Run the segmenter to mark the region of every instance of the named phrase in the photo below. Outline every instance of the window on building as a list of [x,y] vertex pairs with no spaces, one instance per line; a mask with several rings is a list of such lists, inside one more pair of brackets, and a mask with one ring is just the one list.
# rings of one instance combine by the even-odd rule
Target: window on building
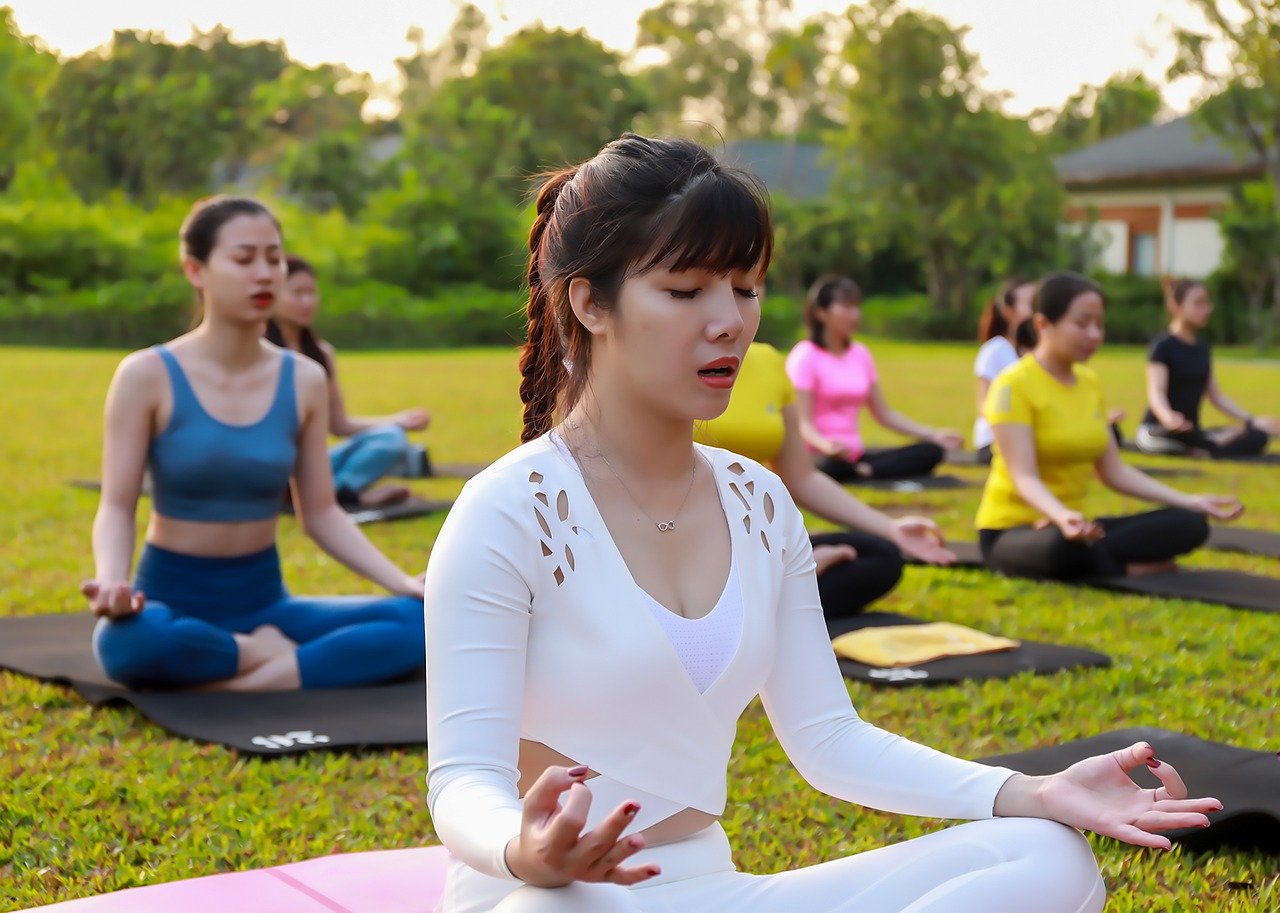
[[1153,276],[1157,274],[1158,268],[1158,236],[1154,233],[1135,233],[1132,240],[1132,251],[1131,272],[1136,275],[1147,276]]

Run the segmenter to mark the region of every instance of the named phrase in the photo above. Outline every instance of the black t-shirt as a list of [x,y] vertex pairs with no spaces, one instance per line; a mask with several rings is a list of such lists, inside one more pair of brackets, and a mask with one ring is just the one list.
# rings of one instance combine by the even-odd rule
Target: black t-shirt
[[[1165,365],[1168,370],[1167,397],[1171,408],[1190,420],[1196,427],[1200,427],[1200,406],[1211,377],[1211,356],[1209,344],[1200,338],[1192,345],[1169,333],[1164,333],[1155,339],[1149,348],[1148,361]],[[1160,424],[1149,407],[1142,421],[1148,424]]]

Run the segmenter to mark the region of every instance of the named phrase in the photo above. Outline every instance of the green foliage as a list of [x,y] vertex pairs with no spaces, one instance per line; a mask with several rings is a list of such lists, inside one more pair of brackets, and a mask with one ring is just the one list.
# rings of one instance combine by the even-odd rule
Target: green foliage
[[194,32],[190,43],[173,46],[152,33],[117,31],[109,45],[63,63],[48,94],[44,115],[45,129],[66,176],[82,195],[97,198],[116,188],[135,198],[151,201],[165,194],[208,190],[214,164],[221,161],[233,176],[240,173],[266,124],[250,104],[256,84],[276,79],[288,64],[282,43],[236,44],[226,29],[218,27],[208,32]]
[[1049,138],[1056,151],[1064,152],[1090,145],[1112,136],[1153,123],[1163,106],[1160,91],[1142,72],[1116,73],[1101,86],[1083,86],[1067,100],[1053,118],[1049,131]]
[[34,39],[19,32],[10,7],[0,5],[0,135],[4,140],[0,147],[0,191],[9,183],[19,162],[31,154],[39,105],[46,87],[57,68],[56,58],[41,47]]
[[970,303],[971,292],[984,275],[1054,258],[1063,196],[1046,148],[1025,122],[1005,116],[978,84],[979,63],[963,44],[964,32],[931,15],[904,8],[897,0],[876,0],[848,10],[852,32],[844,47],[845,61],[857,71],[857,80],[845,90],[848,126],[831,137],[841,153],[841,192],[865,205],[866,229],[873,236],[892,239],[923,262],[930,300],[938,311],[963,312]]
[[[1237,0],[1230,11],[1218,0],[1193,0],[1210,30],[1177,29],[1178,53],[1167,74],[1171,80],[1190,75],[1201,80],[1208,98],[1196,112],[1202,123],[1242,154],[1252,155],[1263,165],[1271,188],[1246,188],[1223,215],[1222,225],[1227,241],[1227,260],[1242,271],[1248,296],[1251,327],[1259,348],[1269,344],[1280,321],[1280,245],[1274,243],[1280,228],[1280,119],[1280,0]],[[1209,49],[1225,48],[1227,59],[1225,71],[1214,64]],[[1269,310],[1264,304],[1269,290]]]
[[[256,758],[170,736],[126,706],[89,707],[69,689],[0,672],[0,832],[0,910],[18,910],[122,888],[279,864],[330,853],[418,846],[437,842],[425,805],[425,748],[318,752],[294,757]],[[1029,639],[1093,647],[1114,657],[1112,668],[931,688],[847,687],[861,715],[876,724],[966,758],[1038,747],[1125,726],[1156,725],[1254,749],[1275,749],[1275,617],[1212,606],[1089,591],[962,570],[911,567],[881,608]],[[22,392],[0,400],[0,539],[5,545],[0,597],[6,615],[82,611],[76,586],[91,570],[87,532],[97,499],[64,483],[99,472],[102,401],[120,352],[70,352],[0,348],[0,387]],[[768,872],[830,860],[938,829],[943,823],[861,809],[820,794],[804,783],[785,758],[758,703],[742,719],[730,765],[725,826],[742,870]],[[440,462],[492,460],[518,443],[519,409],[515,355],[508,349],[478,352],[342,354],[344,388],[352,411],[377,415],[420,402],[435,414],[425,440]],[[1280,902],[1275,855],[1227,849],[1208,855],[1141,850],[1093,837],[1113,910],[1137,913],[1272,913]],[[905,345],[872,340],[890,403],[927,424],[959,426],[972,416],[974,345]],[[279,530],[282,564],[290,590],[305,593],[373,592],[284,519]],[[1280,478],[1271,467],[1208,463],[1195,489],[1239,492],[1249,506],[1249,526],[1280,527]],[[930,513],[955,538],[968,538],[979,489],[914,494],[859,492],[882,509]],[[1243,405],[1264,408],[1280,382],[1277,366],[1220,350],[1215,369],[1225,389]],[[1143,353],[1106,346],[1094,361],[1110,398],[1134,419],[1143,404]],[[373,543],[404,568],[423,568],[443,517],[368,527]],[[1275,560],[1204,552],[1190,561],[1275,576]],[[1094,515],[1134,509],[1134,503],[1093,489],[1087,508]],[[428,479],[412,483],[423,496],[456,497],[462,482]],[[875,445],[895,440],[872,425]],[[979,470],[948,468],[976,482]]]

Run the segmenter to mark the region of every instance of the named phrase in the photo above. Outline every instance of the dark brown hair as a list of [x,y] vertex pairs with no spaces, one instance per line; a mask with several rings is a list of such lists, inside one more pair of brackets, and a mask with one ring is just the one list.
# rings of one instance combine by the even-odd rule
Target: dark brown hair
[[1203,281],[1188,278],[1176,279],[1169,276],[1164,276],[1161,283],[1165,294],[1165,305],[1171,316],[1176,316],[1176,309],[1182,305],[1190,292],[1197,288],[1208,288]]
[[520,396],[524,406],[522,442],[541,436],[553,425],[555,415],[570,410],[585,388],[590,370],[590,336],[570,309],[568,287],[574,277],[588,280],[596,305],[611,308],[624,281],[659,266],[675,271],[702,268],[716,274],[767,268],[772,253],[772,228],[766,189],[746,171],[720,164],[709,150],[690,140],[648,138],[628,133],[613,141],[587,162],[550,174],[536,196],[536,217],[529,235],[527,338],[520,357]]
[[805,319],[809,329],[811,342],[825,350],[824,325],[817,315],[819,311],[826,311],[836,300],[845,301],[860,302],[862,295],[861,289],[853,279],[842,275],[828,274],[818,278],[808,291],[805,312]]
[[[300,349],[303,354],[320,364],[327,376],[332,376],[332,369],[328,358],[320,344],[320,337],[309,327],[302,327],[300,333]],[[316,274],[312,265],[302,257],[295,255],[287,255],[286,260],[287,277],[292,277],[298,274],[306,274],[315,278]],[[265,338],[274,344],[283,348],[287,347],[283,334],[275,318],[271,317],[267,322]]]
[[1020,276],[1012,276],[1004,280],[997,294],[988,303],[979,321],[978,342],[985,342],[998,336],[1006,336],[1009,330],[1009,322],[1004,313],[1015,304],[1015,291],[1027,285],[1034,285],[1034,281]]
[[1081,295],[1092,292],[1098,294],[1105,304],[1105,296],[1101,288],[1096,283],[1084,276],[1073,272],[1062,272],[1049,275],[1040,281],[1035,298],[1035,311],[1044,315],[1050,324],[1058,324],[1069,311],[1072,302]]

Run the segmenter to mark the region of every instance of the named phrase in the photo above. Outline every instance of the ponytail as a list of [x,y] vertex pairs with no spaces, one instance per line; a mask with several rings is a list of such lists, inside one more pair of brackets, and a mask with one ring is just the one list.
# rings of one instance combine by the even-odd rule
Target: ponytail
[[577,168],[569,168],[553,174],[539,191],[536,203],[536,216],[529,235],[530,256],[527,277],[529,297],[526,309],[527,338],[520,355],[519,366],[522,377],[519,391],[523,406],[523,426],[520,441],[528,442],[547,432],[553,426],[554,414],[565,374],[564,355],[561,333],[548,290],[543,283],[540,272],[540,261],[543,239],[550,224],[561,190],[577,173]]
[[978,341],[984,343],[998,336],[1006,336],[1010,328],[1009,322],[1005,314],[1006,310],[1012,307],[1015,301],[1015,292],[1023,286],[1033,284],[1033,281],[1017,276],[1006,278],[995,296],[989,301],[980,318],[978,332]]

